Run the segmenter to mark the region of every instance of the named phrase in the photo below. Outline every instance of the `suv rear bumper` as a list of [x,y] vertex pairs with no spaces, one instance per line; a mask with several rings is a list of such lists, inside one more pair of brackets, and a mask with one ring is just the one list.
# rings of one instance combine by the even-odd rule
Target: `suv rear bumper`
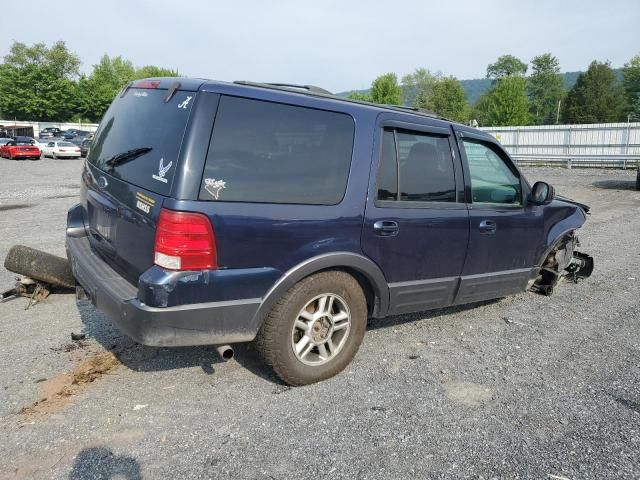
[[75,277],[95,306],[104,312],[107,316],[120,330],[139,343],[151,346],[169,346],[212,345],[252,341],[256,333],[253,318],[261,302],[260,298],[191,304],[168,307],[151,307],[138,300],[138,289],[121,276],[91,249],[88,238],[84,235],[78,236],[77,229],[70,228],[68,232],[66,242],[67,254]]

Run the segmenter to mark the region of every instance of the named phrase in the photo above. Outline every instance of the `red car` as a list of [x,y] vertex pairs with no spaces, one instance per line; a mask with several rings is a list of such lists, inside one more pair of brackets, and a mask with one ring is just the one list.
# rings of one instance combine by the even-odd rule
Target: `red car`
[[39,147],[33,143],[33,140],[16,137],[11,141],[0,147],[0,156],[5,158],[14,159],[27,158],[40,159],[41,155],[41,152]]

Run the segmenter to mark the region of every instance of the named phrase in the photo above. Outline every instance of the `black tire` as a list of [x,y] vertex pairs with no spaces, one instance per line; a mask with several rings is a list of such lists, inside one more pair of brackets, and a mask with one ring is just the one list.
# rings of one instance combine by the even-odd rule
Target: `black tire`
[[4,267],[8,270],[18,274],[27,276],[31,279],[49,283],[55,286],[60,286],[70,288],[75,288],[76,282],[71,271],[69,261],[65,258],[60,257],[28,247],[21,245],[15,245],[9,251],[4,262]]
[[[324,380],[337,375],[350,363],[357,352],[365,333],[368,315],[365,296],[358,282],[349,274],[339,271],[328,271],[313,275],[302,280],[285,293],[273,308],[264,322],[255,340],[255,346],[263,359],[285,383],[294,386],[306,385]],[[297,358],[292,345],[292,334],[299,312],[316,297],[325,294],[339,295],[345,302],[351,315],[350,326],[342,347],[334,356],[322,365],[307,365]]]
[[58,158],[57,154],[54,151],[52,154],[52,158],[53,160],[57,160]]
[[636,182],[636,190],[639,190],[640,192],[640,166],[637,171]]

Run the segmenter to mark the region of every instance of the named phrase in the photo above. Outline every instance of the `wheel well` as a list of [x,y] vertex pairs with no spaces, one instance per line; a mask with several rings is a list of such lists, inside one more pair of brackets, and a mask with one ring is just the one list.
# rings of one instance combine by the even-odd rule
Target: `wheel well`
[[366,299],[368,315],[372,316],[379,306],[379,299],[377,299],[375,291],[369,279],[362,273],[354,268],[346,267],[331,267],[313,273],[315,274],[320,272],[333,271],[342,271],[354,277],[362,289]]

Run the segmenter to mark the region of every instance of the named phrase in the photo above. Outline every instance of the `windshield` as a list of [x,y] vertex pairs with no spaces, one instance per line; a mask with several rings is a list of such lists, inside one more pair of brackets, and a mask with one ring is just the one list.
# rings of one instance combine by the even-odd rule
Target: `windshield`
[[158,89],[143,89],[129,88],[123,97],[118,96],[107,111],[94,138],[88,158],[88,162],[116,177],[130,183],[162,195],[169,194],[186,125],[195,97],[195,92],[177,91],[169,102],[165,102],[168,90]]

